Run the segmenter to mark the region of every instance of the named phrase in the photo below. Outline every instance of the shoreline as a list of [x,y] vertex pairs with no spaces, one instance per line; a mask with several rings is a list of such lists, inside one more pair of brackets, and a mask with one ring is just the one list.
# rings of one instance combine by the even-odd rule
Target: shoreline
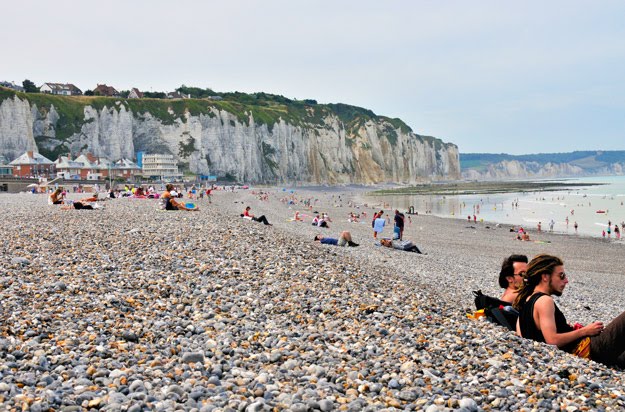
[[[483,224],[468,229],[462,220],[416,215],[404,232],[427,256],[373,246],[369,215],[364,223],[347,223],[347,212],[357,209],[346,206],[358,194],[351,191],[324,193],[295,189],[295,199],[319,199],[312,207],[333,217],[328,230],[311,226],[309,222],[289,222],[296,210],[309,215],[300,204],[290,205],[279,200],[291,194],[281,188],[257,188],[269,193],[269,201],[259,200],[257,190],[215,191],[210,205],[207,199],[197,200],[200,212],[160,212],[154,200],[118,199],[103,202],[103,211],[62,210],[46,204],[46,197],[23,194],[0,197],[6,236],[1,251],[8,264],[0,281],[2,331],[0,338],[0,405],[8,409],[24,402],[61,409],[56,397],[67,406],[164,410],[286,409],[299,410],[370,409],[398,409],[435,410],[439,407],[519,410],[523,408],[621,408],[625,403],[623,395],[613,396],[625,386],[624,371],[612,369],[518,337],[488,322],[468,320],[464,314],[473,308],[472,289],[499,297],[497,275],[502,258],[513,253],[552,253],[562,257],[572,280],[558,304],[570,322],[608,321],[620,313],[625,277],[617,262],[622,250],[619,246],[591,238],[546,234],[547,244],[514,241],[506,229]],[[360,246],[351,249],[313,243],[314,234],[333,236],[348,229]],[[273,227],[238,218],[247,204],[256,215],[266,215]],[[34,358],[41,369],[33,381]],[[575,378],[561,378],[563,370]]]

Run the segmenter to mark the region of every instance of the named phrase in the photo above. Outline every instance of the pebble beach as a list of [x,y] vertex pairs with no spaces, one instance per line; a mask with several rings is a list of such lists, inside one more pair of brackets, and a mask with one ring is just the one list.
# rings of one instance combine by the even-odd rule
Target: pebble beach
[[[198,199],[199,212],[161,211],[156,200],[123,198],[104,201],[100,210],[64,210],[47,204],[46,195],[16,194],[0,195],[1,244],[0,291],[0,411],[188,411],[477,410],[623,410],[625,406],[625,376],[622,371],[566,354],[554,347],[525,340],[488,321],[467,319],[466,313],[474,311],[472,290],[500,297],[497,277],[503,258],[516,252],[530,256],[548,252],[563,258],[570,282],[557,303],[569,322],[609,321],[624,310],[625,277],[622,261],[624,243],[574,235],[529,232],[533,242],[516,241],[508,226],[416,215],[406,224],[404,238],[413,240],[426,255],[375,247],[370,221],[377,204],[363,205],[363,192],[356,190],[297,190],[294,194],[268,187],[269,199],[260,201],[257,190],[215,191],[211,201]],[[312,242],[315,234],[336,237],[347,229],[359,247],[339,247]],[[312,211],[327,212],[332,220],[327,229],[310,226]],[[238,217],[248,204],[255,215],[266,215],[272,227]],[[313,210],[280,200],[288,196],[313,200]],[[363,223],[347,222],[348,212],[367,212]],[[305,215],[305,222],[291,221],[296,210]],[[392,222],[383,234],[392,236]]]

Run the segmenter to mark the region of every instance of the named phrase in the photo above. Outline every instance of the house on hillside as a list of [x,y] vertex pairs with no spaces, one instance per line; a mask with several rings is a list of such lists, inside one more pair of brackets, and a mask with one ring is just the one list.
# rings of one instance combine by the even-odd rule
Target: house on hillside
[[82,91],[73,84],[49,83],[44,83],[39,89],[41,93],[45,93],[59,95],[67,95],[65,96],[74,95],[82,95]]
[[25,89],[21,86],[13,82],[4,81],[0,81],[0,86],[8,88],[15,90],[19,92],[25,92]]
[[128,96],[128,98],[143,98],[144,96],[144,94],[136,88],[132,88]]
[[112,86],[108,86],[105,84],[98,84],[96,88],[93,91],[94,95],[99,96],[115,97],[119,96],[119,92],[113,87]]
[[32,151],[28,151],[9,163],[8,165],[13,167],[13,175],[16,177],[28,178],[43,177],[50,177],[55,171],[55,163],[38,153]]
[[175,92],[171,92],[167,93],[167,98],[170,99],[188,99],[190,98],[190,94],[183,94],[177,91],[173,91]]

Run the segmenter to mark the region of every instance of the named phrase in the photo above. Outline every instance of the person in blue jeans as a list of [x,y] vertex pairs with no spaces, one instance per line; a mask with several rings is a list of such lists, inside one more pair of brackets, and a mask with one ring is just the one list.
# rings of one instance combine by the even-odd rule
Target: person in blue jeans
[[344,230],[340,235],[338,239],[336,238],[325,237],[321,235],[317,235],[314,237],[314,241],[318,241],[322,244],[326,244],[340,246],[346,246],[355,247],[360,245],[352,241],[351,233]]

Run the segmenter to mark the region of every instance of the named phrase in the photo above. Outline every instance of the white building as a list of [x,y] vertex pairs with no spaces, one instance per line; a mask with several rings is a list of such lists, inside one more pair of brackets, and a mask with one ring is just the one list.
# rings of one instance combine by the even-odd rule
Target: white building
[[73,84],[49,83],[44,83],[40,88],[40,92],[44,93],[69,96],[70,95],[82,95],[82,91]]
[[143,161],[142,172],[144,177],[155,177],[164,180],[181,178],[182,176],[178,169],[177,163],[172,154],[145,154],[143,157]]

